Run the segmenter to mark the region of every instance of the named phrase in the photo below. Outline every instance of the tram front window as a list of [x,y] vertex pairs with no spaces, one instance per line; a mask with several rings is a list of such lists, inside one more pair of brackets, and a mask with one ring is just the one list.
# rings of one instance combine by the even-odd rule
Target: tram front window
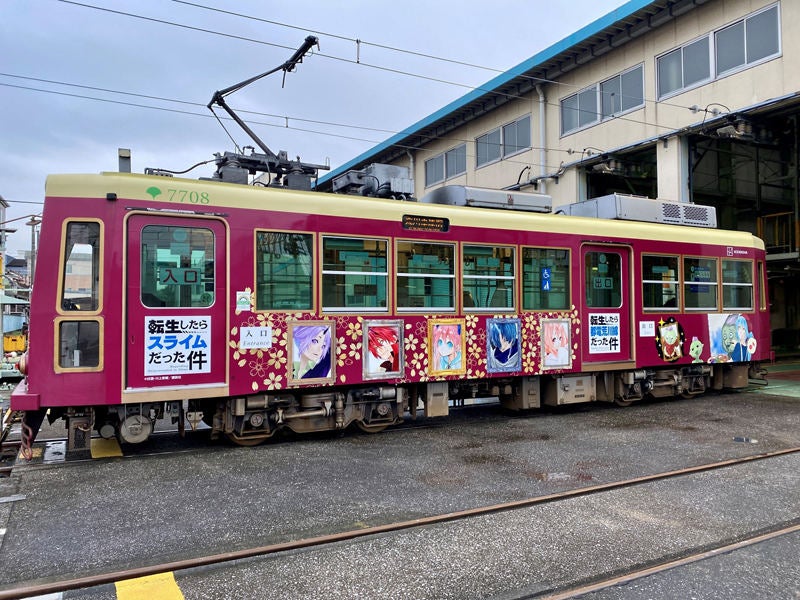
[[64,242],[64,254],[61,293],[61,309],[65,311],[97,311],[99,307],[101,264],[100,254],[101,242],[101,228],[99,222],[69,222],[66,228],[66,236]]

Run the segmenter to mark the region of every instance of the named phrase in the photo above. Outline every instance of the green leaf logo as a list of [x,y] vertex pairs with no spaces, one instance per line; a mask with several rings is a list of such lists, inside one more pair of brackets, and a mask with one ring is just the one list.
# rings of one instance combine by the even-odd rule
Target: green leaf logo
[[155,200],[157,196],[161,195],[162,191],[157,187],[154,186],[147,189],[145,192],[151,196],[153,200]]

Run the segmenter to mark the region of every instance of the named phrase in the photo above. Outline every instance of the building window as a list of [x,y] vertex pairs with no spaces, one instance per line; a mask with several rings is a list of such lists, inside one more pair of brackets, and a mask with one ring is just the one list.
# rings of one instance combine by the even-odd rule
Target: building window
[[601,119],[606,119],[639,107],[644,105],[643,74],[643,66],[639,65],[635,68],[600,83]]
[[426,161],[425,162],[425,185],[428,186],[438,183],[444,180],[444,155],[440,154]]
[[387,260],[388,241],[383,239],[375,239],[323,237],[322,297],[323,311],[348,311],[356,308],[361,312],[385,311],[387,307],[387,285],[388,281]]
[[[757,64],[780,54],[780,30],[778,5],[768,8],[667,53],[656,59],[657,73],[657,86],[659,99],[675,94],[747,67]],[[712,67],[712,56],[715,62]]]
[[463,250],[463,303],[465,311],[477,309],[514,309],[515,269],[515,252],[513,247],[480,246],[464,245]]
[[642,64],[611,78],[602,81],[566,98],[561,101],[561,127],[562,135],[581,129],[638,108],[644,106],[644,73]]
[[753,64],[778,54],[780,50],[780,37],[777,6],[774,6],[716,32],[715,36],[716,54],[716,71],[718,76],[733,70]]
[[531,148],[531,127],[530,114],[476,138],[476,163],[478,167],[501,159],[527,149]]
[[453,244],[438,244],[408,241],[397,241],[397,310],[422,310],[434,308],[440,311],[454,311],[454,258],[455,248]]
[[466,172],[466,144],[461,145],[452,149],[445,153],[445,170],[446,178],[449,178],[463,174]]
[[750,261],[722,260],[722,294],[723,310],[749,311],[753,309],[753,265]]
[[501,129],[499,128],[488,133],[478,137],[476,140],[476,148],[477,166],[481,166],[499,160],[501,156]]
[[570,291],[570,252],[566,249],[540,248],[522,248],[522,270],[523,310],[568,310],[571,304]]
[[659,98],[680,90],[689,88],[711,79],[711,66],[709,44],[709,38],[705,37],[665,54],[657,59],[657,70]]
[[312,309],[313,287],[313,234],[307,234],[273,231],[257,231],[256,236],[256,310],[276,310],[295,311]]
[[642,260],[642,275],[643,305],[644,309],[654,309],[661,310],[665,307],[678,309],[679,303],[679,260],[677,256],[657,255],[643,255]]
[[477,166],[481,166],[522,151],[531,147],[531,115],[526,115],[520,119],[486,133],[475,140],[475,155],[477,159]]
[[683,260],[684,305],[687,310],[716,310],[718,306],[717,295],[717,260],[709,258],[687,258]]
[[466,143],[461,145],[425,161],[425,185],[430,186],[448,179],[466,173]]
[[510,124],[506,125],[502,128],[503,142],[503,156],[506,157],[531,147],[530,116],[526,116]]

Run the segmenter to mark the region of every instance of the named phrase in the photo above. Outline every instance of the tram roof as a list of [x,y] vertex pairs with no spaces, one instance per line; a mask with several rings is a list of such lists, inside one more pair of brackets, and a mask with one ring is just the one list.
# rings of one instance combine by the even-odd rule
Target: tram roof
[[[763,241],[750,233],[726,230],[554,214],[530,213],[507,209],[483,208],[414,202],[338,194],[256,187],[215,181],[160,177],[137,174],[108,172],[94,175],[51,175],[47,178],[46,195],[47,199],[66,198],[97,198],[108,203],[108,194],[115,194],[119,201],[161,202],[164,210],[190,213],[195,211],[211,214],[218,210],[242,209],[326,215],[336,217],[354,217],[397,222],[406,214],[447,218],[452,226],[540,231],[587,236],[597,239],[611,237],[625,239],[690,241],[699,243],[764,249]],[[168,190],[177,190],[197,198],[205,194],[211,201],[207,204],[195,204],[170,201]],[[267,208],[264,198],[265,193],[275,198]],[[131,204],[128,208],[135,209],[137,205]]]

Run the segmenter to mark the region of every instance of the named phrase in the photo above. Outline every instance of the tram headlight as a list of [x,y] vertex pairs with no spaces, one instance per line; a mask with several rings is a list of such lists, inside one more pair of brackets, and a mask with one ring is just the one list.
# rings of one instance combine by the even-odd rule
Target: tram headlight
[[21,374],[26,375],[28,374],[28,352],[26,351],[21,356],[17,366],[18,369]]

